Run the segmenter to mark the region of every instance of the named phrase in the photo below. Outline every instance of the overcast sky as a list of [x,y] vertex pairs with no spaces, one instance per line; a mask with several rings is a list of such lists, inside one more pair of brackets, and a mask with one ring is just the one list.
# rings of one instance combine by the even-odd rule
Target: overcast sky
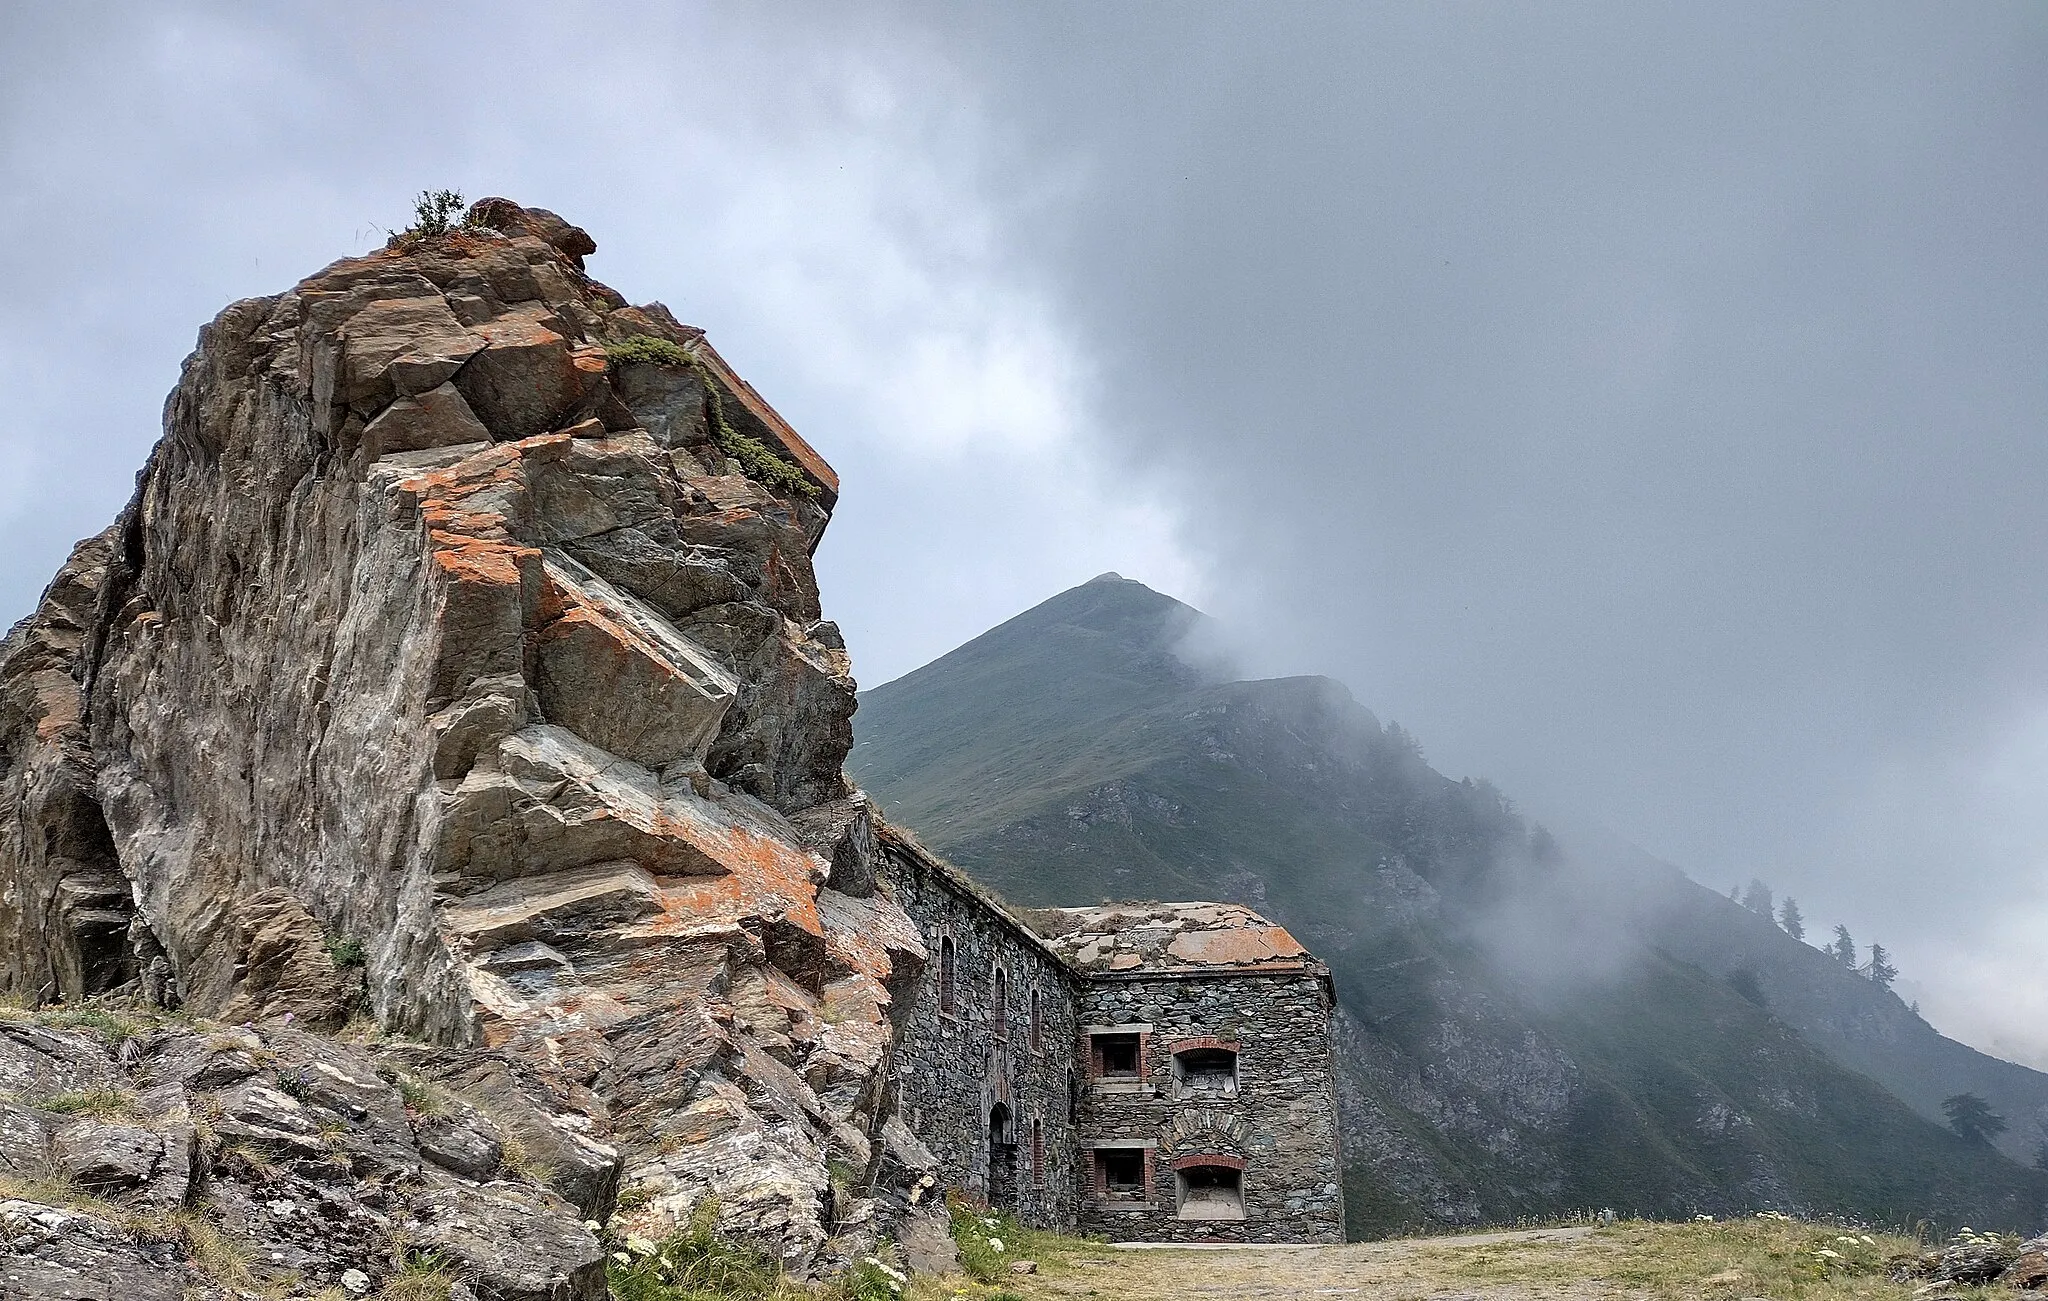
[[1242,5],[801,6],[56,4],[0,1],[0,623],[24,613],[73,538],[98,530],[125,499],[196,327],[232,298],[273,291],[405,223],[412,192],[444,185],[557,209],[597,237],[593,274],[696,323],[841,470],[846,491],[819,565],[864,683],[884,682],[1063,587],[1113,568],[1233,620],[1262,672],[1327,671],[1419,735],[1439,769],[1492,777],[1533,811],[1596,818],[1717,887],[1758,875],[1799,897],[1810,921],[1891,946],[1934,1023],[1966,1040],[2048,1066],[2048,255],[2048,5]]

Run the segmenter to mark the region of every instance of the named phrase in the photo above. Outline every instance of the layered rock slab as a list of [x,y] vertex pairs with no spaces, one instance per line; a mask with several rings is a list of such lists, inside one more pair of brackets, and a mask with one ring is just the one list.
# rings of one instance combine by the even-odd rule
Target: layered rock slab
[[[428,1087],[415,1072],[421,1063],[460,1052],[412,1045],[403,1052],[278,1028],[251,1030],[163,1021],[107,1031],[48,1029],[17,1019],[0,1023],[0,1075],[12,1082],[90,1078],[103,1115],[74,1115],[77,1094],[29,1083],[12,1108],[45,1134],[43,1155],[9,1173],[31,1194],[0,1201],[0,1294],[35,1301],[231,1298],[253,1295],[255,1282],[292,1280],[296,1295],[340,1286],[351,1270],[375,1286],[399,1276],[408,1254],[430,1249],[483,1301],[596,1301],[605,1296],[603,1247],[583,1223],[584,1212],[505,1160],[511,1131],[459,1092]],[[247,1273],[189,1249],[195,1231],[218,1236]]]
[[[837,1259],[836,1234],[886,1231],[832,1195],[826,1158],[877,1169],[890,994],[924,959],[915,931],[861,874],[863,822],[840,815],[854,691],[838,630],[823,620],[810,561],[837,485],[828,468],[693,331],[656,304],[636,308],[583,273],[589,237],[555,216],[496,200],[477,206],[479,227],[337,263],[283,295],[234,304],[206,328],[167,408],[165,431],[120,522],[79,550],[32,617],[0,643],[0,784],[27,828],[0,842],[0,926],[12,952],[0,988],[40,1001],[116,988],[207,1012],[331,1027],[356,1010],[423,1040],[478,1054],[459,1070],[515,1079],[561,1153],[559,1194],[600,1215],[623,1181],[645,1184],[646,1217],[679,1216],[714,1190],[725,1215],[803,1270]],[[755,483],[722,449],[734,422],[801,470],[803,491]],[[612,365],[606,349],[638,335],[672,343],[688,363]],[[484,1148],[453,1133],[435,1143],[474,1165]]]

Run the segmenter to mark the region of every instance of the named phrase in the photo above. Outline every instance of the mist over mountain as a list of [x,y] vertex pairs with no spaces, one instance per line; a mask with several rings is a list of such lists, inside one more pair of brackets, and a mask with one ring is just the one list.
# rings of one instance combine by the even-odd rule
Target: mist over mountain
[[[1021,906],[1073,904],[1112,898],[1224,899],[1260,908],[1330,962],[1340,993],[1349,1210],[1354,1234],[1600,1206],[1671,1216],[1771,1208],[1838,1213],[1904,1225],[1919,1219],[2031,1227],[2048,1203],[2048,1175],[2021,1164],[2048,1135],[2048,1077],[1945,1039],[1894,995],[1747,909],[1625,844],[1534,827],[1487,781],[1454,781],[1428,767],[1421,740],[1377,718],[1331,678],[1232,679],[1199,612],[1110,573],[1044,602],[917,671],[863,694],[848,768],[889,814]],[[1999,1149],[1960,1138],[1941,1125],[1943,1098],[1975,1092],[2010,1122]]]

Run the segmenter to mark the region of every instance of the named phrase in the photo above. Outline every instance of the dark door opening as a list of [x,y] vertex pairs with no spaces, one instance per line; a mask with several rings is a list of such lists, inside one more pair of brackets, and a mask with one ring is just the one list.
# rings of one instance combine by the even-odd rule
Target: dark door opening
[[1013,1114],[1006,1104],[997,1101],[990,1109],[988,1151],[989,1198],[991,1208],[1006,1209],[1016,1206],[1018,1185],[1017,1174],[1017,1146]]

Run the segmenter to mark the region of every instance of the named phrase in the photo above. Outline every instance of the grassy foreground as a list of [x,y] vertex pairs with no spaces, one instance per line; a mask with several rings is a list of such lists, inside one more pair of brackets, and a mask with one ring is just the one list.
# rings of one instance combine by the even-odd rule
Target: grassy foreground
[[[1116,1301],[1183,1301],[1193,1297],[1310,1298],[1344,1296],[1391,1301],[1624,1297],[1658,1301],[1909,1301],[1915,1285],[1892,1282],[1887,1275],[1893,1258],[1923,1250],[1913,1238],[1765,1215],[1720,1222],[1664,1223],[1625,1220],[1612,1225],[1398,1240],[1304,1250],[1194,1251],[1121,1251],[1096,1243],[1000,1227],[990,1233],[1010,1232],[999,1267],[963,1242],[964,1278],[914,1280],[907,1294],[914,1301],[941,1301],[957,1297],[1016,1301],[1084,1297]],[[1993,1292],[2010,1301],[2010,1289],[1948,1288],[1941,1295],[1969,1301],[1990,1301]],[[1011,1274],[1009,1260],[1034,1260],[1036,1273]]]

